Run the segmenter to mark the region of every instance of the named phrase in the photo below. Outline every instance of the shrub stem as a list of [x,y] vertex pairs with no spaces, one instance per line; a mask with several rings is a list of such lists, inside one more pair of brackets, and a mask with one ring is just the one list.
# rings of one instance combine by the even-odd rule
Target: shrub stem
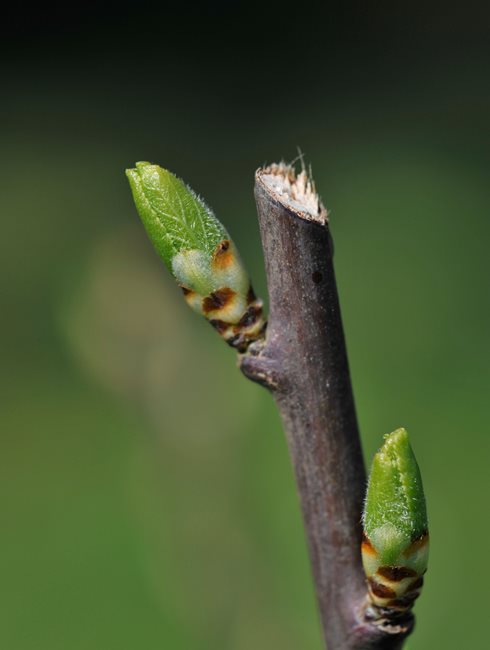
[[366,485],[366,480],[333,265],[333,249],[326,212],[304,170],[299,176],[287,165],[274,165],[256,172],[255,192],[268,284],[270,311],[265,340],[251,345],[247,353],[241,357],[241,369],[247,377],[269,388],[275,399],[282,418],[296,478],[310,554],[313,575],[325,640],[329,650],[399,649],[414,623],[411,618],[396,626],[375,624],[369,620],[365,603],[367,593],[360,555],[362,506]]

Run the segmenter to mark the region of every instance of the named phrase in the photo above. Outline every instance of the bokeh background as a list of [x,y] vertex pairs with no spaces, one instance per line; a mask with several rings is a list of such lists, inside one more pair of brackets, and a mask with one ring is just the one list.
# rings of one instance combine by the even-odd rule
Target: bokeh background
[[417,628],[409,644],[411,649],[483,647],[488,634],[489,362],[489,155],[489,4],[467,2],[457,8],[430,0],[422,4],[370,3],[264,6],[243,3],[200,5],[62,5],[34,14],[23,7],[1,25],[1,262],[0,647],[10,650],[261,650],[320,650],[322,646],[295,488],[279,419],[268,393],[240,376],[233,353],[185,304],[142,233],[123,172],[138,159],[156,161],[185,178],[213,207],[237,241],[261,296],[267,294],[252,189],[254,169],[264,162],[295,158],[299,145],[312,164],[318,188],[331,213],[339,288],[364,449],[368,463],[386,431],[407,426],[424,476],[430,519],[432,555],[424,593],[416,606]]

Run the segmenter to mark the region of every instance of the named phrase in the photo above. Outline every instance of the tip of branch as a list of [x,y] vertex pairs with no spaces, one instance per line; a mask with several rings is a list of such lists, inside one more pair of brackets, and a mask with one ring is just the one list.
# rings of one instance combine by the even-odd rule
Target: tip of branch
[[299,217],[325,225],[328,220],[327,212],[316,190],[310,169],[308,173],[304,166],[298,174],[293,163],[279,162],[260,169],[256,171],[256,178],[274,198],[287,208],[295,212]]

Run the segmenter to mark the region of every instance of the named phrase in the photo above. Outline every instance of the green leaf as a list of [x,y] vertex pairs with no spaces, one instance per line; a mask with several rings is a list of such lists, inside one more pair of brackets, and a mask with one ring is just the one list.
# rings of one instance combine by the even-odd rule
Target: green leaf
[[198,250],[211,255],[221,240],[230,238],[225,229],[208,206],[181,180],[167,170],[147,162],[137,162],[135,168],[126,170],[136,206],[146,230],[155,248],[162,259],[172,272],[172,260],[178,253],[189,250]]

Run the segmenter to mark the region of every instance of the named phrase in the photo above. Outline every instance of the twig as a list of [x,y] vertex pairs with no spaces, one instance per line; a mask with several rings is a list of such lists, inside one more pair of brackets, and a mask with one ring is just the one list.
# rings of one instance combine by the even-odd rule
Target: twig
[[374,650],[399,648],[414,625],[410,617],[396,625],[374,623],[369,620],[369,610],[366,606],[366,588],[360,553],[362,504],[366,482],[333,265],[333,250],[326,212],[304,170],[297,176],[291,166],[281,164],[257,170],[255,191],[268,283],[270,311],[266,340],[251,345],[247,354],[241,356],[241,369],[247,377],[269,388],[277,403],[283,421],[296,478],[310,552],[312,569],[325,638],[329,650]]

